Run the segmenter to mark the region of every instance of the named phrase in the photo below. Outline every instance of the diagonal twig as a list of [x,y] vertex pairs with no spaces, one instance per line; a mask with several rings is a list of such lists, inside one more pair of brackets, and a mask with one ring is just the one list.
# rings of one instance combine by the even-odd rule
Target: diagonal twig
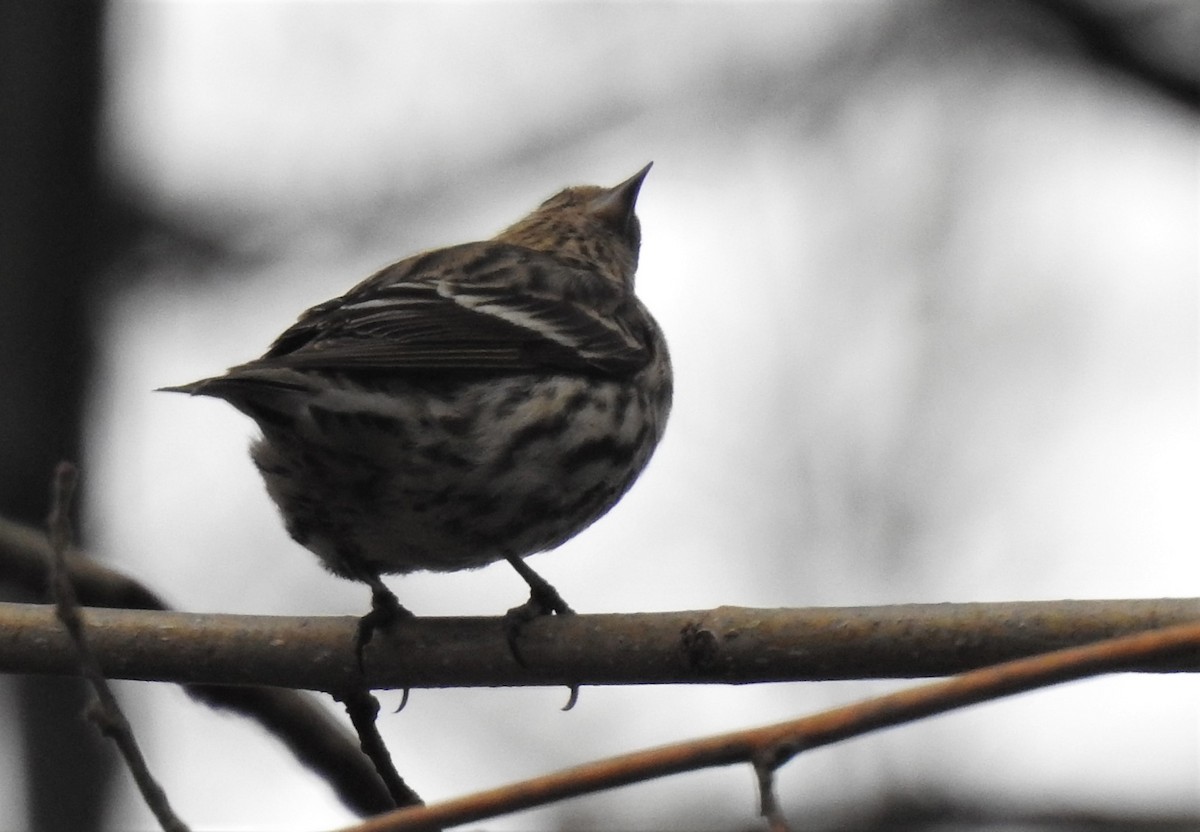
[[188,827],[173,811],[165,792],[152,775],[133,734],[132,729],[89,647],[86,629],[80,611],[80,607],[65,565],[65,555],[71,543],[71,528],[69,516],[77,475],[75,466],[63,461],[56,468],[52,492],[52,508],[48,519],[49,537],[54,554],[51,583],[57,616],[70,635],[76,647],[81,674],[94,690],[96,702],[89,710],[89,716],[97,725],[102,734],[114,741],[127,765],[144,800],[165,832],[188,832]]
[[347,693],[335,694],[334,698],[343,704],[359,738],[362,752],[370,759],[397,807],[418,806],[423,805],[423,801],[406,783],[395,768],[388,750],[378,730],[377,721],[379,702],[365,687],[353,687]]

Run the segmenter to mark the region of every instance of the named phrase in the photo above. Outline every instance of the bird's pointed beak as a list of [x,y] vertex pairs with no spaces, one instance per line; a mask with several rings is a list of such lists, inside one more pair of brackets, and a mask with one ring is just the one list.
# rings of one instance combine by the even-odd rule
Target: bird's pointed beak
[[619,193],[628,192],[631,199],[635,199],[639,191],[643,181],[654,163],[651,161],[636,173],[623,182],[612,188],[611,191]]
[[597,217],[616,228],[625,229],[633,215],[636,202],[642,183],[654,163],[650,162],[631,177],[619,184],[602,192],[591,202],[591,212]]

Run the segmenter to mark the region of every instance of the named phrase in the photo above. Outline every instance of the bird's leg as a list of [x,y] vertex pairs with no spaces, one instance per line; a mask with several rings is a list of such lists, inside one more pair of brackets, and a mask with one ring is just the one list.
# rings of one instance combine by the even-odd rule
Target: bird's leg
[[[420,799],[405,783],[396,770],[376,725],[379,704],[366,682],[364,664],[364,650],[378,628],[387,628],[398,620],[412,617],[412,613],[402,606],[395,595],[383,583],[378,574],[362,573],[358,577],[372,588],[372,609],[358,620],[355,642],[355,648],[359,677],[348,684],[346,690],[334,693],[335,698],[343,702],[359,739],[361,750],[371,761],[397,807],[420,805]],[[406,687],[401,708],[407,700],[409,691]]]
[[363,651],[372,638],[376,630],[380,628],[386,629],[398,620],[413,617],[412,613],[401,605],[394,593],[384,585],[379,575],[364,575],[363,580],[372,588],[372,601],[371,610],[360,618],[357,629],[355,648],[360,672],[363,668]]
[[506,556],[506,559],[526,582],[530,589],[530,598],[526,603],[509,610],[505,616],[506,633],[510,651],[517,663],[525,664],[518,650],[517,641],[520,631],[525,624],[542,616],[553,614],[562,615],[570,615],[575,613],[554,587],[539,575],[520,558],[515,556]]
[[520,607],[515,608],[511,613],[517,610],[528,610],[527,615],[530,620],[537,617],[550,614],[567,615],[574,613],[555,588],[539,575],[520,558],[515,556],[505,556],[507,560],[530,587],[531,593],[529,601]]
[[[525,667],[525,662],[518,649],[517,640],[521,630],[525,624],[539,617],[550,614],[565,615],[574,615],[574,611],[565,601],[555,588],[539,575],[520,558],[513,556],[505,556],[507,560],[530,587],[530,599],[524,604],[509,610],[505,616],[506,635],[511,655],[521,666]],[[579,684],[569,684],[569,699],[563,710],[569,710],[573,708],[578,698]]]

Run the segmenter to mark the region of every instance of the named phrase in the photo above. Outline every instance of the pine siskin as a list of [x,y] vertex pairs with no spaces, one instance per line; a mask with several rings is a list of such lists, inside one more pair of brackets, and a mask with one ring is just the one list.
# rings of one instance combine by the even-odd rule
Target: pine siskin
[[292,538],[318,555],[330,572],[371,585],[375,620],[364,620],[366,643],[374,625],[403,610],[379,575],[475,568],[505,558],[531,586],[530,603],[514,611],[524,616],[571,612],[560,596],[522,560],[530,554],[554,548],[590,525],[614,505],[642,472],[663,433],[672,400],[672,373],[666,344],[657,323],[633,292],[641,229],[633,208],[649,165],[613,189],[585,186],[567,188],[491,240],[429,251],[385,267],[340,297],[310,308],[260,357],[216,377],[165,390],[222,398],[256,421],[264,434],[250,450]]

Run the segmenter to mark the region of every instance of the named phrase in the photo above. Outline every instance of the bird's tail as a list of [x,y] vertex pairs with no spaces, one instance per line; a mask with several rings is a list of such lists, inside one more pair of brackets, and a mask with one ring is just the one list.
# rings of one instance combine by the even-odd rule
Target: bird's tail
[[311,382],[295,371],[244,367],[235,367],[226,374],[181,385],[157,388],[156,392],[173,392],[212,397],[223,399],[262,425],[286,422],[293,418],[313,391]]
[[184,393],[190,395],[207,395],[220,396],[219,392],[215,392],[218,386],[214,383],[219,381],[220,377],[215,377],[175,386],[167,386],[156,388],[154,392],[171,392]]

